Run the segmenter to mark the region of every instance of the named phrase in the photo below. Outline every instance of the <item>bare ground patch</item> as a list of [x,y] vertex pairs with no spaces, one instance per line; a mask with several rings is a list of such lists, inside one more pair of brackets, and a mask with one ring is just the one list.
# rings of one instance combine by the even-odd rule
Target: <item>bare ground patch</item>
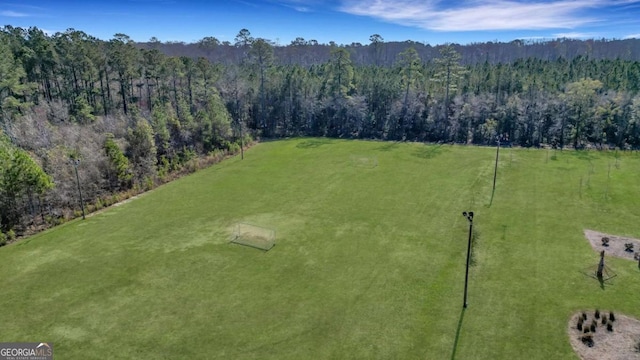
[[[595,319],[595,311],[582,311],[573,315],[570,319],[568,325],[568,333],[571,345],[574,350],[582,360],[627,360],[640,359],[640,320],[620,314],[614,314],[614,321],[609,320],[610,311],[601,311],[599,318]],[[595,328],[595,333],[590,330],[585,334],[585,328],[590,326],[594,320],[597,324]],[[583,314],[587,314],[587,319],[582,322],[582,330],[578,330],[578,323]],[[589,341],[585,341],[585,338],[593,340],[589,347]],[[611,332],[606,328],[611,324]],[[603,324],[603,316],[607,322]]]
[[[636,256],[640,256],[640,239],[630,238],[608,234],[586,229],[584,232],[585,236],[589,241],[592,248],[599,253],[604,250],[606,255],[613,256],[630,260],[637,260]],[[624,245],[629,243],[633,244],[632,251],[626,251],[626,246]],[[603,238],[609,238],[607,245],[603,245]]]

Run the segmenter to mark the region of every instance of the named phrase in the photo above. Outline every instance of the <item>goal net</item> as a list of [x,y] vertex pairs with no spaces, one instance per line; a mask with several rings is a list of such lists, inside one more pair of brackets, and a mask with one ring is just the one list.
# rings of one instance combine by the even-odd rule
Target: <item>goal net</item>
[[350,160],[352,165],[356,167],[369,168],[374,168],[378,166],[378,162],[377,157],[373,156],[359,155],[350,155]]
[[238,223],[234,226],[234,230],[230,241],[233,243],[251,247],[267,251],[271,249],[275,244],[275,230],[246,223]]

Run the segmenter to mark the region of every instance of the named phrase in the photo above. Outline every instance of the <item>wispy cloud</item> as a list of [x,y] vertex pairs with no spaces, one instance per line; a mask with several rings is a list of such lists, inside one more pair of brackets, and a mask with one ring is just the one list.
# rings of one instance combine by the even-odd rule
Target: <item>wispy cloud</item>
[[3,10],[5,11],[0,11],[0,16],[9,17],[28,17],[32,15],[30,15],[25,13],[13,11],[11,10]]
[[311,12],[312,10],[311,8],[302,6],[291,6],[293,9],[299,12]]
[[575,32],[566,32],[564,33],[558,33],[554,34],[554,38],[558,38],[577,39],[588,39],[597,37],[596,34],[591,33]]
[[15,8],[20,8],[34,10],[42,11],[46,10],[45,8],[38,6],[31,5],[27,4],[13,3],[2,3],[1,5],[10,7]]
[[322,2],[317,0],[272,0],[274,3],[291,8],[299,12],[313,12],[315,7],[322,5]]
[[636,34],[631,34],[624,36],[624,39],[640,39],[640,33]]
[[584,14],[589,10],[616,4],[620,5],[638,2],[638,0],[624,0],[620,1],[602,0],[556,0],[548,1],[494,0],[479,0],[453,4],[444,0],[344,0],[339,10],[346,13],[377,18],[384,21],[436,31],[518,30],[571,29],[602,20],[596,17]]

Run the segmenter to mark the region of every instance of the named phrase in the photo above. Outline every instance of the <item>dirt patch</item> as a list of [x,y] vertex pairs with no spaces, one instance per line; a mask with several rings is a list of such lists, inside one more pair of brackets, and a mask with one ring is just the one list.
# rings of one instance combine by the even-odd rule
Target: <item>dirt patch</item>
[[[630,260],[637,260],[637,256],[640,256],[640,239],[630,238],[607,234],[591,230],[584,230],[585,237],[589,240],[592,248],[599,253],[604,249],[606,256],[614,256]],[[624,245],[629,243],[633,244],[632,251],[626,251],[626,246]],[[603,245],[603,238],[609,238],[607,246]]]
[[[568,333],[572,347],[582,360],[625,360],[640,359],[640,320],[623,315],[614,313],[614,321],[609,320],[610,311],[600,311],[600,317],[596,319],[594,310],[575,313],[571,318],[568,325]],[[595,332],[589,331],[585,335],[584,328],[590,326],[594,320],[596,321]],[[582,322],[582,330],[578,330],[578,321],[583,314],[587,314],[587,319]],[[602,320],[603,316],[607,321],[604,325]],[[611,332],[606,328],[611,324]]]

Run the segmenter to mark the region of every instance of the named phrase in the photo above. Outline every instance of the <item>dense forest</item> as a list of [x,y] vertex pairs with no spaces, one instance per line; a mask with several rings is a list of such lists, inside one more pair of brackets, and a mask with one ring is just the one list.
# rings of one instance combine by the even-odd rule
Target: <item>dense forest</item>
[[27,29],[6,26],[0,29],[0,241],[82,215],[81,200],[88,211],[93,211],[235,153],[252,139],[309,136],[494,145],[498,139],[504,144],[531,147],[639,149],[640,145],[640,40],[568,40],[432,46],[415,42],[385,43],[381,35],[373,34],[369,44],[320,44],[299,38],[284,46],[263,38],[254,38],[247,29],[240,30],[233,44],[208,37],[194,44],[150,42],[136,43],[122,33],[105,42],[73,28],[51,36],[36,28]]

